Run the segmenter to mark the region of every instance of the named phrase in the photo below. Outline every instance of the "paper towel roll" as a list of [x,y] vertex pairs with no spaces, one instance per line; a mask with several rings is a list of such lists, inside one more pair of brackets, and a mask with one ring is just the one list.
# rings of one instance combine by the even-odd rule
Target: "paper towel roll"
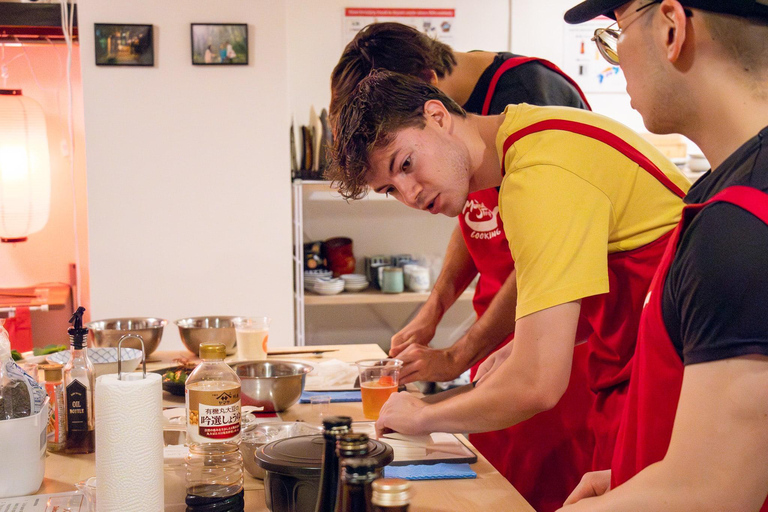
[[162,391],[160,374],[147,374],[145,380],[141,373],[122,373],[123,380],[118,380],[116,373],[100,376],[97,380],[95,391],[96,481],[96,500],[97,512],[162,512],[164,507],[163,472]]

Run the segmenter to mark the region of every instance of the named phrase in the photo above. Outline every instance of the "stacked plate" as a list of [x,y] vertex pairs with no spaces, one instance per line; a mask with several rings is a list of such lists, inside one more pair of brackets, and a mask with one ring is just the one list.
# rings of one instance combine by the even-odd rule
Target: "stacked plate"
[[345,274],[340,276],[344,283],[344,289],[348,292],[357,292],[361,291],[365,289],[370,285],[365,275],[359,274]]
[[315,283],[318,279],[328,279],[332,278],[332,271],[328,270],[321,270],[306,270],[304,273],[304,287],[306,290],[313,291]]
[[337,294],[344,290],[345,283],[344,280],[336,278],[328,278],[330,279],[319,278],[314,283],[312,290],[317,293],[323,295],[332,295]]

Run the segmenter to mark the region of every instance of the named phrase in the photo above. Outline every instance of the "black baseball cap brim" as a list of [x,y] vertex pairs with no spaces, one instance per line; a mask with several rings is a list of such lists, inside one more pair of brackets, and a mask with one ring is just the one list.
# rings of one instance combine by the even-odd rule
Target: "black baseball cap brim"
[[[687,7],[736,16],[753,18],[768,19],[768,0],[679,0],[681,4]],[[583,23],[601,15],[615,18],[613,11],[619,7],[630,2],[630,0],[586,0],[567,11],[564,17],[565,21],[570,24]]]
[[587,0],[577,5],[566,12],[564,18],[567,23],[572,24],[578,24],[588,21],[601,15],[605,15],[611,18],[614,18],[613,10],[628,2],[628,0]]

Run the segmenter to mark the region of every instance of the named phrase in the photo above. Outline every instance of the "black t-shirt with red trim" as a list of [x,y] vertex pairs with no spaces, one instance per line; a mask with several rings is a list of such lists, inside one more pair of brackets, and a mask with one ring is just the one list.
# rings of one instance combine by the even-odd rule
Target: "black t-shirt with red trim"
[[[704,208],[693,220],[681,239],[664,287],[662,308],[665,325],[675,347],[686,365],[754,354],[768,355],[768,226],[753,215],[732,204],[716,203]],[[768,193],[768,126],[744,144],[714,171],[710,171],[694,184],[685,199],[686,204],[703,203],[728,186],[745,185]]]
[[[512,68],[503,73],[498,82],[490,104],[489,115],[498,114],[503,112],[507,105],[523,103],[544,106],[551,105],[587,108],[577,90],[562,75],[540,63],[535,61],[531,61]],[[504,62],[511,58],[521,56],[506,52],[499,52],[489,67],[482,74],[469,98],[463,107],[467,112],[480,114],[491,81],[495,73]]]

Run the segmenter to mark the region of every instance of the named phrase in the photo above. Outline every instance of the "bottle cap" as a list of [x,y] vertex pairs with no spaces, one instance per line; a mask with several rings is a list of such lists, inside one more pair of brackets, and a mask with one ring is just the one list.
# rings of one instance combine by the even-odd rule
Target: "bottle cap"
[[222,343],[202,343],[199,348],[199,355],[201,359],[206,360],[223,360],[226,356],[226,346]]
[[351,417],[343,416],[331,416],[323,418],[323,424],[324,430],[329,431],[335,428],[345,427],[347,428],[351,427],[352,419]]
[[376,474],[375,471],[378,466],[377,460],[370,457],[356,457],[352,458],[346,458],[342,459],[340,465],[344,469],[343,473],[346,480],[353,482],[359,482],[363,480],[376,478]]
[[48,364],[41,364],[38,368],[44,370],[44,375],[45,381],[51,382],[60,381],[62,380],[63,365],[54,363]]
[[339,439],[339,451],[350,450],[359,450],[364,448],[367,449],[369,438],[367,434],[363,433],[354,433],[350,432],[341,436]]
[[68,332],[72,346],[77,349],[83,349],[86,345],[86,338],[88,333],[88,329],[83,327],[82,322],[83,313],[85,312],[85,308],[80,305],[69,320],[69,323],[73,324],[73,327],[68,330]]
[[408,480],[393,478],[383,478],[375,480],[372,484],[372,504],[380,506],[403,506],[409,504],[411,497],[411,485]]

